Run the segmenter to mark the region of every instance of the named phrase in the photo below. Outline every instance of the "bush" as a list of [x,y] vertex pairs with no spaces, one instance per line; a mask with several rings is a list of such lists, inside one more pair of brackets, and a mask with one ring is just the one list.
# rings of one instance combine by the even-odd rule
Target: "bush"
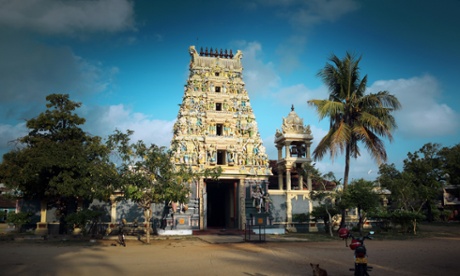
[[396,210],[391,213],[390,219],[394,224],[399,225],[400,225],[403,231],[406,232],[410,232],[410,228],[412,225],[413,229],[414,234],[415,233],[418,222],[424,219],[425,218],[422,214],[415,212],[403,210]]
[[415,234],[418,223],[426,217],[418,212],[409,211],[405,210],[394,210],[389,212],[387,211],[381,211],[372,215],[373,218],[381,220],[381,226],[383,230],[388,230],[390,227],[390,225],[399,226],[405,234],[406,233],[411,232],[411,227],[414,234]]
[[292,217],[293,222],[306,222],[310,221],[310,218],[308,214],[306,213],[300,213],[298,214],[293,214]]
[[66,216],[66,222],[70,224],[73,228],[73,229],[78,228],[82,229],[83,234],[86,234],[86,225],[91,222],[98,219],[102,214],[101,212],[88,209],[84,209],[84,210],[77,211],[76,213],[72,213]]
[[30,212],[23,212],[15,213],[14,211],[10,211],[12,212],[9,212],[6,220],[7,223],[13,224],[18,231],[21,229],[21,226],[27,224],[31,222],[31,219],[33,214]]

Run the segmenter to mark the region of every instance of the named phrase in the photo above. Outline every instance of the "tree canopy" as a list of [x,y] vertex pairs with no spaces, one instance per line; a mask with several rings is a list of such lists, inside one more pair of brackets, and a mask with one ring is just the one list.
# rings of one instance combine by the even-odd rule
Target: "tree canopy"
[[312,181],[320,184],[320,188],[317,190],[312,190],[310,193],[310,198],[317,201],[318,205],[314,207],[310,215],[318,219],[323,219],[327,229],[331,237],[333,236],[332,230],[333,226],[332,218],[339,213],[339,209],[336,203],[336,199],[338,198],[339,194],[336,190],[332,191],[327,191],[327,184],[332,183],[336,184],[341,180],[337,180],[332,172],[329,172],[325,174],[321,174],[317,169],[308,163],[305,163],[302,167],[301,173],[305,175],[306,177],[310,176]]
[[358,179],[353,181],[352,181],[351,185],[344,192],[341,198],[342,201],[341,204],[350,208],[357,208],[358,212],[358,228],[361,233],[363,225],[368,213],[376,210],[380,205],[380,197],[371,181],[367,181],[363,179]]
[[394,164],[384,164],[380,166],[378,180],[381,185],[391,191],[392,208],[405,210],[421,214],[425,209],[427,219],[431,220],[435,219],[433,212],[436,207],[436,202],[441,196],[443,186],[447,184],[455,185],[458,178],[458,168],[460,167],[459,152],[459,144],[450,148],[447,147],[441,148],[440,144],[428,143],[418,150],[412,153],[407,154],[402,171],[399,171]]
[[47,96],[46,111],[41,113],[35,118],[28,120],[26,125],[29,130],[27,135],[17,139],[18,147],[3,156],[3,161],[0,165],[0,180],[9,188],[19,192],[22,197],[30,199],[38,199],[46,201],[50,204],[61,203],[69,199],[107,199],[113,190],[111,186],[112,180],[116,176],[114,167],[108,161],[109,150],[101,141],[101,137],[88,135],[80,126],[85,123],[85,119],[78,116],[74,111],[81,106],[81,103],[71,101],[68,94],[52,94]]
[[[153,144],[148,146],[142,141],[138,141],[134,143],[130,143],[130,137],[134,132],[128,129],[125,134],[117,129],[114,134],[110,135],[107,143],[108,147],[119,156],[121,162],[118,167],[120,193],[122,193],[121,198],[131,200],[137,203],[140,208],[144,211],[144,218],[146,222],[149,222],[152,216],[151,208],[153,203],[160,203],[175,202],[188,203],[188,197],[190,194],[190,184],[201,176],[208,177],[219,177],[221,170],[220,166],[218,170],[207,170],[202,173],[193,172],[189,166],[176,166],[172,161],[173,156],[172,152],[163,147],[159,147]],[[150,223],[147,223],[147,243],[150,243]]]

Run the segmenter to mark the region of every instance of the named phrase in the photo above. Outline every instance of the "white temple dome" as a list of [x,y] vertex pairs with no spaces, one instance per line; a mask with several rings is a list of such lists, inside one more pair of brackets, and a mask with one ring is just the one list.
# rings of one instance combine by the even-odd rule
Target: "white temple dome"
[[300,118],[294,110],[294,106],[292,104],[291,111],[285,119],[285,123],[291,125],[298,125],[303,126],[303,119]]

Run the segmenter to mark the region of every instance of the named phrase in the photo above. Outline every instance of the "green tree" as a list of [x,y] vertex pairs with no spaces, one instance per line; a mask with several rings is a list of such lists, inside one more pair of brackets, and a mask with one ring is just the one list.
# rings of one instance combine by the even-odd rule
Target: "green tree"
[[313,207],[311,214],[314,217],[323,219],[327,230],[332,238],[333,234],[332,229],[333,228],[332,219],[333,216],[337,215],[339,211],[336,204],[336,200],[339,196],[338,192],[335,190],[332,191],[327,189],[328,184],[338,185],[339,181],[335,177],[332,171],[325,174],[321,174],[318,170],[311,165],[307,163],[305,163],[302,168],[302,173],[306,176],[310,176],[312,181],[320,185],[320,187],[318,190],[314,190],[310,192],[310,199],[318,201],[318,206]]
[[[359,142],[361,142],[375,160],[379,163],[386,161],[387,156],[383,141],[379,136],[388,138],[392,142],[392,132],[396,127],[396,122],[391,113],[401,107],[398,99],[387,91],[380,91],[376,93],[365,94],[367,82],[367,75],[361,79],[359,64],[361,58],[347,52],[343,60],[332,54],[329,60],[333,63],[327,63],[318,74],[329,89],[329,99],[311,99],[307,103],[315,108],[321,120],[328,117],[330,121],[330,127],[328,133],[323,137],[314,151],[313,156],[315,160],[321,160],[328,151],[333,159],[338,153],[345,153],[345,166],[343,182],[344,190],[347,190],[350,166],[350,159],[360,156]],[[342,216],[342,226],[346,218],[343,211]]]
[[[443,172],[443,177],[442,182],[449,188],[448,191],[454,193],[457,198],[460,193],[460,144],[458,144],[449,148],[445,147],[440,150],[438,154],[442,168]],[[449,212],[447,207],[444,211],[447,218],[451,215],[445,213],[452,212],[452,209]],[[455,219],[460,219],[460,216],[454,215]]]
[[407,210],[416,212],[420,212],[425,202],[421,197],[417,188],[414,183],[414,175],[404,171],[402,172],[396,169],[394,164],[382,164],[379,168],[379,176],[377,180],[380,183],[381,187],[388,189],[391,193],[390,197],[391,201],[390,209],[396,209]]
[[15,231],[20,232],[23,225],[30,223],[32,215],[34,215],[30,212],[23,212],[15,213],[14,211],[10,211],[7,216],[6,223],[9,223],[14,225],[15,229]]
[[93,223],[98,220],[100,219],[100,218],[103,214],[103,212],[96,210],[87,209],[83,209],[70,214],[66,216],[66,222],[70,224],[73,229],[81,229],[81,233],[84,235],[88,234],[88,230],[93,230],[91,229],[87,229],[86,225]]
[[144,213],[144,218],[147,226],[146,233],[146,242],[150,244],[150,221],[152,217],[152,204],[161,204],[167,202],[188,202],[188,197],[190,193],[190,184],[201,176],[217,178],[220,174],[221,168],[213,170],[206,170],[204,174],[199,174],[192,171],[190,167],[186,166],[177,166],[171,161],[173,157],[172,152],[163,147],[159,147],[153,144],[148,147],[142,140],[135,143],[130,143],[130,137],[134,132],[128,129],[126,133],[116,130],[114,134],[110,135],[108,141],[108,146],[116,152],[120,158],[121,163],[118,168],[120,179],[120,189],[122,193],[122,199],[132,200],[137,203]]
[[460,185],[460,143],[452,147],[443,147],[438,153],[438,157],[440,158],[440,162],[444,173],[445,182],[450,185]]
[[410,225],[412,225],[413,233],[416,234],[416,228],[418,221],[424,217],[422,214],[422,208],[426,205],[425,189],[419,189],[416,184],[415,175],[406,171],[400,171],[396,169],[394,164],[382,164],[379,168],[379,176],[377,180],[382,187],[387,189],[392,193],[389,195],[391,204],[387,210],[383,210],[375,214],[375,218],[380,218],[383,222],[388,221],[396,225],[400,225],[404,232],[408,231]]
[[380,195],[373,189],[375,188],[372,182],[363,179],[353,180],[348,189],[343,193],[342,200],[343,204],[349,207],[356,207],[358,212],[358,228],[360,233],[362,233],[362,229],[368,213],[376,210],[380,205]]
[[427,208],[427,218],[429,222],[433,220],[432,208],[435,200],[439,197],[442,190],[442,184],[445,174],[442,168],[441,161],[438,154],[440,150],[440,144],[427,143],[419,150],[413,153],[408,153],[408,158],[404,160],[404,171],[412,175],[412,183],[417,191],[422,202]]
[[[412,153],[408,153],[407,157],[404,161],[403,171],[397,170],[394,164],[382,164],[379,169],[379,177],[377,179],[381,186],[386,188],[392,192],[390,196],[392,204],[390,211],[390,218],[397,218],[399,222],[405,218],[410,219],[415,233],[418,218],[426,217],[431,222],[434,218],[434,213],[432,209],[441,194],[443,184],[446,180],[446,159],[444,159],[443,154],[449,155],[449,149],[445,148],[440,151],[440,145],[431,143],[427,143],[420,149]],[[448,165],[455,168],[454,161]],[[426,216],[423,215],[424,207],[426,211]],[[395,211],[399,212],[392,215]],[[454,156],[450,157],[455,160]]]
[[0,180],[12,190],[20,192],[20,196],[26,199],[40,199],[45,206],[57,206],[60,215],[63,219],[68,211],[69,203],[83,200],[102,199],[107,199],[111,192],[111,180],[116,176],[114,167],[108,163],[108,148],[101,142],[101,138],[97,136],[90,136],[79,127],[85,123],[85,119],[78,116],[73,112],[82,104],[70,100],[68,94],[52,94],[46,97],[47,102],[47,110],[36,117],[27,121],[26,125],[29,130],[27,135],[17,139],[18,147],[3,156],[3,161],[0,165]]

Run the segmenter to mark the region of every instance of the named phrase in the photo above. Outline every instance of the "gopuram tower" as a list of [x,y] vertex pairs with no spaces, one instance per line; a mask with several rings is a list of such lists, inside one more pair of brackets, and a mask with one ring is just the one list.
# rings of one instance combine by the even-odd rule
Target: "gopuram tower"
[[269,206],[262,200],[268,189],[268,179],[271,174],[267,154],[258,130],[257,124],[243,78],[242,52],[238,50],[235,54],[231,51],[208,49],[197,51],[193,45],[188,49],[191,57],[189,76],[184,88],[184,93],[174,128],[171,149],[174,153],[174,161],[176,165],[189,166],[196,172],[221,167],[222,172],[218,180],[202,179],[191,186],[190,203],[177,224],[183,223],[185,229],[188,225],[193,229],[222,228],[229,229],[243,229],[249,217],[253,217],[253,213],[269,213]]

